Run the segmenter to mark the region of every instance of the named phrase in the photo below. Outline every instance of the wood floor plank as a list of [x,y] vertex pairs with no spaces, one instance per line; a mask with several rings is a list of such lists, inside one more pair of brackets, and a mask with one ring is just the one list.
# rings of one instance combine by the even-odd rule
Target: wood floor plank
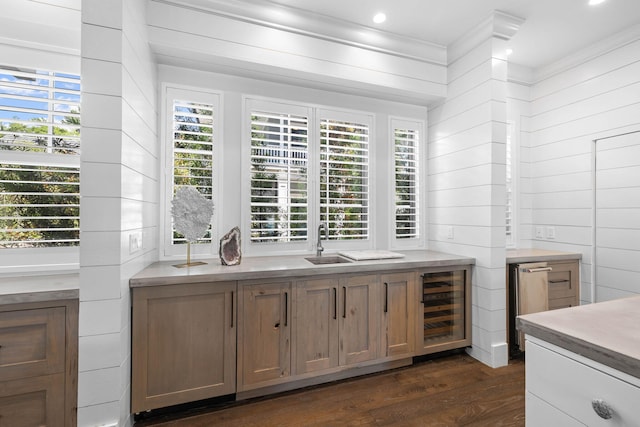
[[391,371],[285,393],[280,395],[231,404],[225,407],[178,419],[151,419],[136,423],[136,426],[185,427],[230,426],[310,426],[447,426],[466,426],[473,427],[492,426],[519,427],[524,426],[524,361],[514,360],[507,367],[492,369],[465,354],[456,354]]

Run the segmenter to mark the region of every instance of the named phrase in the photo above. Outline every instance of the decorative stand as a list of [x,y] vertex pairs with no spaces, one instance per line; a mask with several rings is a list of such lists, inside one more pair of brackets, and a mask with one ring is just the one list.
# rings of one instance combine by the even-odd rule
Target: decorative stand
[[191,242],[187,242],[187,261],[186,263],[173,265],[174,267],[179,268],[183,268],[200,265],[205,265],[208,263],[200,261],[191,262],[190,257],[190,248]]

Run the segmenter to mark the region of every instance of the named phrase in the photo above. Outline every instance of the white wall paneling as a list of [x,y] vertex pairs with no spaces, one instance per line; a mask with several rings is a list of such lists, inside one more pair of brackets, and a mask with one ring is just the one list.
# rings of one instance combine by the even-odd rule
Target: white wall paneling
[[[581,302],[591,302],[593,278],[592,251],[596,234],[624,243],[611,234],[607,237],[599,230],[594,231],[594,196],[593,141],[640,128],[640,28],[624,31],[623,37],[614,36],[605,49],[575,53],[583,60],[558,68],[551,67],[553,73],[541,71],[537,74],[546,76],[531,85],[529,156],[521,155],[521,169],[530,168],[530,189],[531,215],[530,230],[533,247],[581,252],[583,256],[581,274]],[[624,203],[631,194],[624,196],[612,189],[609,193],[612,203]],[[621,219],[618,223],[629,236],[634,232],[634,225]],[[612,182],[619,182],[623,168],[617,168],[608,173]],[[555,227],[555,238],[548,238],[545,229],[550,226]],[[545,232],[542,238],[535,238],[536,227],[542,227]],[[520,196],[530,198],[526,189]],[[615,296],[625,295],[625,292],[615,292]],[[529,227],[521,221],[520,226]],[[522,177],[521,184],[527,183]]]
[[[505,226],[507,98],[507,63],[505,59],[506,41],[500,30],[504,16],[496,14],[450,48],[450,57],[447,98],[429,109],[428,195],[429,217],[429,248],[472,256],[477,259],[472,282],[473,294],[472,304],[473,346],[470,352],[474,357],[492,366],[507,364],[506,339]],[[517,28],[518,22],[512,20],[513,28]]]
[[[370,49],[362,45],[290,30],[283,27],[275,27],[237,18],[232,14],[212,13],[207,10],[183,7],[177,2],[160,2],[150,1],[149,6],[149,32],[152,45],[161,63],[173,64],[177,60],[190,61],[197,67],[219,72],[222,66],[229,73],[253,74],[267,80],[286,81],[299,80],[302,85],[327,85],[335,90],[370,96],[372,94],[389,99],[405,98],[424,105],[446,94],[446,67],[442,61],[444,57],[444,48],[430,45],[420,52],[435,53],[434,59]],[[416,43],[406,39],[405,44]]]
[[640,131],[595,141],[595,266],[594,270],[595,296],[596,301],[602,301],[640,293],[640,267],[638,262],[640,253]]
[[[81,188],[81,231],[82,247],[80,259],[80,354],[78,426],[86,426],[114,424],[125,426],[132,425],[130,410],[130,306],[128,281],[131,276],[157,259],[158,208],[158,162],[156,69],[146,38],[146,2],[128,2],[120,0],[105,7],[104,2],[83,1],[82,47],[83,87],[82,123],[83,147],[81,166],[83,184]],[[143,249],[131,252],[129,240],[132,233],[143,236]]]

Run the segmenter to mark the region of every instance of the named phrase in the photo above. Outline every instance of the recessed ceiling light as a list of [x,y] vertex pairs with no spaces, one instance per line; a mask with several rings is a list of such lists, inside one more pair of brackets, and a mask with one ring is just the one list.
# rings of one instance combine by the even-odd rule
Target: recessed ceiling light
[[386,16],[384,13],[380,12],[381,13],[377,13],[373,18],[373,22],[378,24],[386,21]]
[[589,5],[593,6],[596,5],[603,3],[603,2],[607,0],[589,0]]

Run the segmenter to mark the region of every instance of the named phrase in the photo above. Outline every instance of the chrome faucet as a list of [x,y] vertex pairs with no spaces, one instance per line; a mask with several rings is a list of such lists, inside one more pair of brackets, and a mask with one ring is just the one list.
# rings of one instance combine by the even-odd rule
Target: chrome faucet
[[325,239],[328,239],[328,230],[327,226],[323,223],[322,223],[318,226],[317,239],[317,245],[316,250],[317,248],[316,256],[321,256],[324,249],[321,243],[321,230],[324,229],[325,231]]

